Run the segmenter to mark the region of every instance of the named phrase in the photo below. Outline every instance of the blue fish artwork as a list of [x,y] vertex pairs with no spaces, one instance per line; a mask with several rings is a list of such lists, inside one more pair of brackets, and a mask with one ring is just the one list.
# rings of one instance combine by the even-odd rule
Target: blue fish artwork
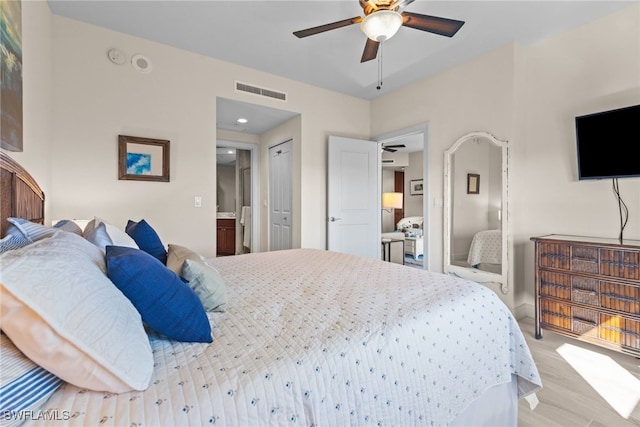
[[151,175],[151,154],[133,153],[127,153],[127,174],[134,175]]

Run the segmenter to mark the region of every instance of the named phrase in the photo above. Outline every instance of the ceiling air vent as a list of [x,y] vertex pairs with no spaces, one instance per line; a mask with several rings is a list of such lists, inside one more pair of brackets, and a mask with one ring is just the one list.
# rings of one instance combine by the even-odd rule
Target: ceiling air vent
[[287,94],[285,93],[276,91],[271,89],[263,88],[253,85],[236,81],[235,84],[236,91],[244,92],[276,99],[283,101],[287,101]]

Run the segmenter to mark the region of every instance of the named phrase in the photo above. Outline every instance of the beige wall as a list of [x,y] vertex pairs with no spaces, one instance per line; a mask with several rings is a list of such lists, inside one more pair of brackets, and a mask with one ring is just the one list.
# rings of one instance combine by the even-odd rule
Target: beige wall
[[[534,278],[534,247],[529,237],[553,233],[616,238],[619,231],[618,206],[611,189],[611,180],[595,181],[577,181],[574,116],[640,103],[640,5],[636,3],[617,13],[540,43],[523,50],[519,87],[516,143],[512,155],[512,187],[513,191],[512,218],[516,250],[515,261],[516,306],[533,302]],[[640,178],[620,179],[621,194],[629,208],[630,216],[625,235],[631,239],[640,239]]]
[[[369,103],[365,101],[119,33],[60,17],[53,16],[54,68],[53,121],[52,170],[51,216],[88,218],[97,215],[123,228],[127,220],[145,218],[155,227],[165,243],[180,243],[206,255],[215,255],[215,188],[216,96],[283,109],[282,102],[233,91],[237,80],[284,91],[290,96],[285,109],[300,113],[304,125],[297,142],[298,178],[293,184],[306,189],[303,195],[298,189],[299,225],[293,236],[302,247],[325,248],[325,153],[328,134],[367,137],[369,130]],[[117,134],[167,139],[171,140],[171,183],[121,181],[117,179]],[[108,61],[106,51],[115,46],[128,55],[143,53],[154,63],[151,74],[139,74],[129,65],[117,66]],[[194,195],[202,196],[202,208],[193,208]]]
[[514,105],[514,46],[509,45],[383,97],[372,102],[372,135],[379,135],[425,123],[427,127],[429,145],[428,160],[429,188],[431,200],[427,200],[430,221],[428,233],[425,225],[429,255],[429,270],[443,271],[443,207],[434,207],[434,201],[443,201],[443,152],[461,136],[471,131],[482,130],[490,131],[500,139],[512,139],[512,113]]
[[424,174],[423,170],[424,154],[422,150],[417,152],[409,153],[409,166],[405,170],[404,179],[405,183],[404,188],[405,199],[404,208],[405,208],[404,215],[405,217],[416,216],[423,216],[423,209],[424,195],[411,195],[410,186],[412,180],[416,180],[423,179]]

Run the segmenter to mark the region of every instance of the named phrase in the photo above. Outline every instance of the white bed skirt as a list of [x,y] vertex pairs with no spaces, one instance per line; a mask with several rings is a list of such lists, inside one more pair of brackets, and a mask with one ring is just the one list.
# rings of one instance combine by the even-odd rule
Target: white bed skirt
[[472,426],[490,426],[494,427],[511,426],[517,426],[518,410],[517,385],[517,377],[512,374],[512,382],[506,383],[493,386],[471,403],[467,407],[449,426],[467,427]]

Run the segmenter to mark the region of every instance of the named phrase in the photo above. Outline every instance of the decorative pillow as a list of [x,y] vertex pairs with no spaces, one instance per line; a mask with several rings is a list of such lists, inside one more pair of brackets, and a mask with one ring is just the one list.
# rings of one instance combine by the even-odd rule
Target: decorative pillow
[[140,222],[136,222],[129,220],[125,228],[125,232],[132,237],[140,249],[148,253],[158,259],[162,264],[166,264],[167,258],[167,252],[156,231],[143,219]]
[[221,312],[226,310],[227,296],[226,286],[219,272],[215,268],[204,261],[201,256],[187,248],[179,245],[170,244],[167,259],[167,267],[181,276],[199,297],[206,311],[219,311]]
[[82,234],[82,229],[75,221],[64,219],[66,220],[61,220],[52,226],[56,228],[69,232],[71,232],[77,234],[81,236]]
[[[20,232],[24,237],[32,242],[51,236],[56,230],[53,228],[49,227],[20,218],[10,217],[6,219],[13,225],[9,228],[16,227],[13,229]],[[12,230],[10,234],[18,234]]]
[[410,217],[405,217],[400,220],[397,224],[397,230],[405,231],[414,228],[423,228],[423,220],[424,220],[422,216],[414,216]]
[[107,233],[105,223],[101,223],[92,229],[85,237],[88,241],[92,243],[99,248],[105,253],[106,246],[114,245],[111,239]]
[[174,244],[169,244],[168,248],[167,267],[179,275],[181,272],[182,266],[185,260],[190,259],[192,260],[203,261],[203,259],[199,254],[192,250],[186,247]]
[[10,250],[14,250],[28,245],[32,242],[27,238],[22,235],[22,233],[12,233],[10,228],[6,236],[0,240],[0,254]]
[[93,220],[89,221],[83,232],[83,235],[86,239],[93,231],[97,227],[101,224],[104,224],[105,230],[113,245],[129,247],[138,249],[138,246],[132,238],[122,230],[96,216]]
[[12,415],[26,412],[35,413],[62,383],[61,379],[37,365],[23,354],[4,333],[0,333],[0,418],[3,427],[20,425],[24,420]]
[[84,239],[72,233],[57,231],[54,235],[17,250],[6,252],[0,256],[0,322],[3,330],[23,353],[37,364],[64,380],[81,388],[118,393],[134,390],[143,390],[148,387],[153,371],[153,358],[149,342],[139,314],[131,303],[105,276],[104,256],[99,249]]
[[169,269],[158,260],[142,250],[116,246],[107,246],[106,251],[107,273],[109,277],[113,282],[131,301],[140,313],[144,322],[154,330],[174,340],[192,342],[212,342],[210,325],[203,306],[198,297],[187,285],[183,283],[179,276]]
[[223,312],[226,310],[227,296],[226,286],[220,274],[216,269],[205,262],[187,259],[184,263],[182,267],[181,277],[186,280],[189,287],[197,294],[207,311]]

